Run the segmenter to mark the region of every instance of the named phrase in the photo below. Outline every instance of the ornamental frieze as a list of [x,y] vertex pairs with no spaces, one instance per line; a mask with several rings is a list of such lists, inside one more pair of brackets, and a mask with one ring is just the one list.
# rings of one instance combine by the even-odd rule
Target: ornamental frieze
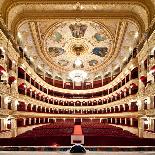
[[149,117],[152,116],[150,117],[155,116],[155,109],[148,109],[150,110],[145,110],[145,115]]
[[[67,93],[76,94],[82,93],[80,94],[91,93],[101,91],[105,89],[112,88],[110,87],[114,86],[120,82],[126,75],[130,74],[131,70],[136,66],[137,62],[137,58],[133,59],[131,62],[130,61],[127,65],[123,70],[113,81],[109,83],[105,86],[104,86],[98,88],[83,90],[73,90],[65,89],[64,91],[64,89],[53,86],[47,83],[41,78],[36,74],[36,73],[29,65],[24,59],[19,59],[19,66],[20,66],[25,69],[25,70],[29,75],[31,72],[31,77],[34,79],[36,79],[36,82],[41,84],[42,86],[43,84],[46,89],[54,89],[56,91],[64,93],[63,92]],[[18,81],[22,82],[21,79],[18,79]],[[138,81],[135,83],[138,84]],[[134,80],[133,82],[135,82]]]
[[0,93],[3,94],[9,94],[10,92],[10,88],[9,84],[6,84],[0,83]]
[[147,85],[145,89],[145,91],[146,95],[150,94],[148,95],[152,96],[154,95],[155,97],[155,84],[154,82],[153,84]]
[[[80,118],[105,118],[110,117],[114,118],[112,117],[118,118],[116,117],[121,118],[122,116],[122,118],[126,117],[137,118],[138,116],[138,112],[123,112],[125,113],[121,113],[107,114],[92,114],[94,115],[90,114],[86,115],[80,114],[82,115],[74,114],[74,119],[75,118],[79,118],[80,115]],[[24,117],[32,117],[30,118],[37,117],[41,117],[54,118],[52,117],[57,118],[72,118],[73,116],[68,114],[51,114],[43,113],[27,112],[23,112],[17,111],[13,113],[13,116],[17,118]]]

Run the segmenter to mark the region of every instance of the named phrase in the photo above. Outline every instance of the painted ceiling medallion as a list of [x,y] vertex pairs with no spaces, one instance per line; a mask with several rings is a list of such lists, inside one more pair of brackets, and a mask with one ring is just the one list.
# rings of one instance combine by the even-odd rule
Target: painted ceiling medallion
[[67,44],[66,44],[64,48],[65,48],[68,53],[68,54],[76,56],[76,57],[79,56],[85,55],[86,57],[86,53],[87,54],[91,51],[90,46],[91,48],[91,44],[87,42],[87,40],[83,38],[73,38],[69,40]]
[[[55,26],[51,27],[45,36],[44,45],[45,55],[47,52],[47,56],[52,64],[58,68],[60,67],[64,67],[63,70],[66,70],[68,73],[74,69],[77,68],[76,62],[77,58],[82,62],[82,65],[78,65],[84,70],[93,70],[90,68],[97,67],[97,65],[102,65],[103,62],[104,64],[104,58],[109,52],[112,47],[111,36],[104,26],[100,25],[97,23],[90,21],[79,21],[69,20],[61,23],[55,24]],[[97,59],[97,61],[96,65],[89,65],[88,62],[95,59]],[[67,63],[61,63],[63,59],[63,62],[69,62]]]
[[82,54],[84,50],[84,47],[81,45],[73,45],[73,50],[72,48],[73,52],[76,52],[74,53],[78,56]]
[[56,57],[63,54],[64,53],[65,53],[64,49],[56,47],[49,47],[49,53],[51,57]]
[[103,34],[97,33],[94,35],[94,37],[98,42],[106,40],[106,38]]
[[90,66],[94,66],[97,65],[98,61],[96,60],[92,60],[88,62]]
[[64,60],[60,60],[58,63],[62,66],[67,66],[69,62],[70,61]]
[[71,31],[73,37],[78,38],[84,37],[85,32],[87,28],[87,25],[80,23],[77,23],[69,25],[69,27]]
[[103,57],[107,54],[108,50],[108,48],[106,47],[95,47],[92,52],[94,54],[98,56]]

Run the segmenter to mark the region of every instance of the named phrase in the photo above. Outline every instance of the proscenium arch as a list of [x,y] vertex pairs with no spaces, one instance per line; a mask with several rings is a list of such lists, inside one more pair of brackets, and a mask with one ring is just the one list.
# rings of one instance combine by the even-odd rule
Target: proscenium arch
[[[53,12],[45,14],[46,13],[42,14],[41,12],[35,12],[31,11],[33,12],[22,13],[17,16],[16,17],[13,22],[11,26],[11,31],[13,34],[16,39],[16,37],[19,25],[25,21],[36,21],[43,20],[58,19],[62,19],[60,20],[66,19],[64,20],[70,19],[74,19],[79,18],[85,20],[87,20],[89,17],[89,20],[102,19],[110,19],[108,18],[115,19],[119,19],[121,20],[126,19],[133,22],[138,26],[140,34],[144,32],[145,32],[145,25],[142,19],[138,16],[132,13],[122,12],[124,13],[104,13],[104,14],[100,12],[93,13],[91,17],[90,14],[86,12],[81,14],[82,13],[76,13],[74,14],[73,12]],[[70,16],[71,14],[72,13],[72,17]]]
[[[130,8],[130,12],[128,13],[132,13],[136,14],[136,16],[140,17],[140,10],[145,12],[146,17],[144,22],[144,20],[143,18],[144,26],[147,22],[147,26],[149,24],[153,17],[154,13],[154,9],[153,5],[150,0],[148,4],[148,0],[128,0],[126,1],[122,0],[118,0],[114,2],[108,1],[110,0],[101,1],[101,0],[96,2],[95,0],[91,1],[87,1],[80,0],[79,2],[83,5],[93,5],[98,4],[102,6],[105,4],[110,5],[118,5],[123,6],[122,9],[126,5],[132,6],[133,9]],[[78,2],[73,0],[69,1],[65,1],[63,0],[59,1],[55,0],[51,1],[52,0],[46,0],[43,2],[40,0],[32,0],[28,2],[29,1],[23,0],[14,0],[12,3],[12,0],[4,0],[4,2],[2,6],[1,15],[7,25],[12,21],[8,21],[8,18],[9,12],[17,6],[20,6],[20,13],[17,9],[17,14],[21,14],[26,12],[29,11],[31,12],[30,8],[28,11],[27,8],[31,5],[41,6],[42,5],[59,5],[57,4],[66,5],[74,5]],[[42,13],[45,14],[46,14],[47,9],[45,12],[42,7],[41,9],[39,8]],[[82,14],[86,11],[87,12],[89,12],[89,10],[88,10],[83,10],[81,11],[78,12]],[[71,12],[71,14],[76,14],[74,13],[78,11],[76,10],[75,12],[74,8]],[[59,12],[63,12],[63,8],[59,10]],[[106,11],[103,12],[103,10],[99,13],[106,13]],[[48,11],[52,13],[52,11],[50,8]],[[93,10],[92,11],[91,9],[90,14],[92,14]],[[34,13],[37,12],[37,8],[34,12]],[[56,9],[53,13],[57,12],[57,10]],[[94,12],[98,12],[100,11],[95,10]],[[143,17],[144,16],[141,16],[141,20]],[[114,12],[112,11],[114,10],[110,11],[108,12]],[[8,28],[10,29],[10,25]],[[145,30],[147,29],[145,26]],[[119,11],[118,9],[117,11]],[[147,21],[146,19],[147,17]],[[135,7],[137,8],[134,8]],[[115,15],[115,12],[114,13]],[[144,12],[143,13],[144,15]]]
[[[42,0],[33,0],[29,1],[23,0],[5,0],[1,3],[3,3],[0,9],[1,11],[2,16],[6,23],[8,10],[9,9],[17,5],[18,4],[34,4],[36,3],[41,4],[43,3]],[[128,0],[125,2],[135,5],[139,5],[146,9],[148,13],[149,18],[148,22],[150,22],[151,21],[153,17],[155,12],[155,8],[154,5],[151,0]],[[114,3],[118,3],[122,4],[125,3],[124,0],[118,0],[114,2],[109,2],[109,0],[101,1],[102,0],[95,1],[97,0],[88,1],[81,0],[77,1],[79,2],[82,4],[93,4],[91,5],[100,4]],[[71,4],[73,5],[77,3],[78,2],[74,0],[66,1],[67,0],[63,0],[57,1],[59,0],[53,0],[51,3],[51,0],[44,0],[44,3],[49,4]]]

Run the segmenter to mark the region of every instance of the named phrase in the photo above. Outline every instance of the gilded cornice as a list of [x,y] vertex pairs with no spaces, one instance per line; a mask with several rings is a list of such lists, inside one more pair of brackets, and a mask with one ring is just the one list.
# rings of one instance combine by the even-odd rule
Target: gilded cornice
[[5,117],[3,118],[10,116],[8,115],[12,115],[13,111],[8,109],[1,109],[0,107],[0,117]]
[[[97,4],[103,5],[110,4],[114,5],[116,4],[125,5],[129,4],[127,5],[133,5],[138,6],[144,9],[147,13],[149,17],[148,21],[151,21],[152,17],[153,19],[154,9],[153,5],[150,0],[148,3],[148,0],[132,0],[128,1],[130,0],[124,2],[123,0],[119,0],[111,2],[110,0],[110,2],[106,0],[107,1],[80,1],[82,5],[89,5],[87,4],[94,5],[99,5]],[[3,19],[4,17],[6,22],[7,20],[7,14],[10,10],[12,8],[16,6],[17,5],[27,4],[28,5],[37,4],[41,5],[42,4],[59,4],[63,5],[64,4],[69,4],[74,5],[78,2],[76,1],[52,1],[52,2],[48,0],[47,0],[43,2],[39,0],[36,1],[36,0],[27,1],[23,0],[24,1],[14,0],[13,2],[10,0],[6,0],[3,4],[2,9],[2,13]]]
[[0,32],[0,46],[4,47],[4,48],[7,52],[7,57],[8,55],[9,59],[13,61],[14,60],[17,64],[19,56],[19,55],[15,50],[12,45],[12,44],[6,37],[2,31],[1,29]]
[[148,109],[150,110],[146,110],[144,111],[144,115],[146,115],[148,117],[152,117],[153,116],[154,118],[155,114],[155,110],[153,109]]
[[114,19],[130,21],[134,22],[138,27],[139,28],[139,32],[140,34],[145,31],[145,24],[144,22],[139,15],[137,15],[132,12],[118,12],[112,13],[114,12],[108,12],[96,11],[92,13],[90,12],[85,12],[79,13],[81,12],[61,11],[46,12],[44,13],[31,10],[27,12],[22,12],[16,16],[12,23],[10,28],[12,32],[16,39],[16,36],[17,32],[20,24],[25,22],[26,21],[32,21],[47,20],[54,20],[56,19],[60,21],[68,19],[75,19],[77,18],[91,20],[96,20],[100,19],[104,20],[105,19]]
[[32,117],[30,118],[37,117],[52,118],[80,118],[78,117],[83,118],[110,118],[108,117],[113,118],[113,117],[118,118],[122,118],[126,117],[131,118],[129,117],[133,118],[137,118],[138,116],[138,112],[125,112],[121,113],[105,114],[71,114],[73,115],[69,114],[53,114],[43,113],[27,112],[21,112],[17,111],[15,112],[14,112],[13,116],[17,118],[24,117]]
[[10,92],[10,88],[9,84],[6,84],[0,83],[0,94],[6,95],[7,93],[9,96]]
[[141,52],[140,50],[137,56],[138,58],[138,63],[141,64],[141,62],[145,60],[146,58],[147,60],[148,55],[149,55],[151,50],[155,47],[155,34],[154,31],[148,39],[147,38],[144,44],[142,50],[141,48]]

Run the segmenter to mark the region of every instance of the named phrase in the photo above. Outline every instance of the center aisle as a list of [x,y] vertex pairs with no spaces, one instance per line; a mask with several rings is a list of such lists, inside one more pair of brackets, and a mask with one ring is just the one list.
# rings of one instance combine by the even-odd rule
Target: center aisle
[[82,130],[82,129],[81,125],[74,125],[74,130],[73,135],[83,135]]
[[79,143],[80,144],[84,144],[84,136],[82,132],[82,128],[81,125],[74,125],[74,131],[72,135],[71,136],[71,144],[75,144]]

